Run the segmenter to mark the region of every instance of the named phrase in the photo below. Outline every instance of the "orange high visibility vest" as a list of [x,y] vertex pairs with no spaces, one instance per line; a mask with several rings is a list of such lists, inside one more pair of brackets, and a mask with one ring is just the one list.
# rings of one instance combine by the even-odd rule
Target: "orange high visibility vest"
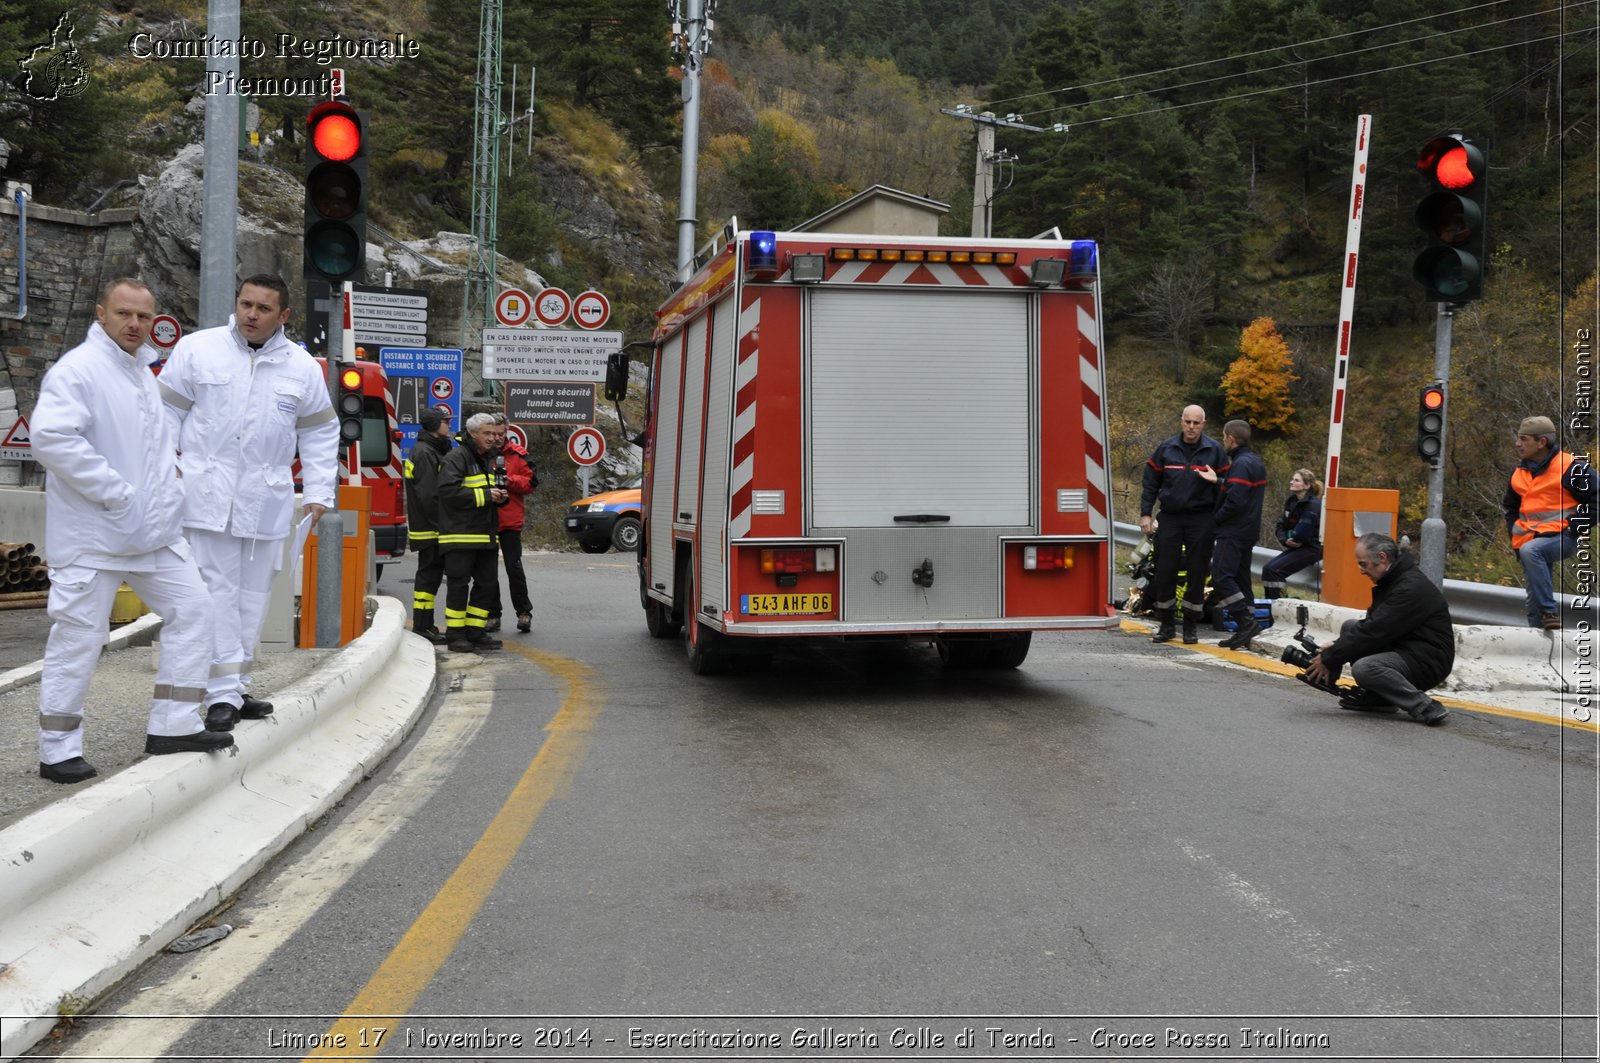
[[1521,508],[1512,530],[1512,545],[1518,549],[1536,537],[1536,533],[1557,532],[1566,529],[1568,516],[1580,504],[1563,486],[1563,477],[1575,459],[1572,454],[1563,451],[1557,453],[1539,476],[1535,477],[1527,469],[1517,468],[1511,476],[1511,486],[1521,497]]

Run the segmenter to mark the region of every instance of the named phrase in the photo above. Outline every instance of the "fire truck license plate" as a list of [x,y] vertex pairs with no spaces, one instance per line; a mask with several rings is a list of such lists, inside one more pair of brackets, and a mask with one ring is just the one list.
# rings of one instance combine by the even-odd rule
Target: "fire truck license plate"
[[750,594],[741,596],[741,612],[748,615],[809,615],[830,613],[833,609],[832,593],[808,593],[804,594]]

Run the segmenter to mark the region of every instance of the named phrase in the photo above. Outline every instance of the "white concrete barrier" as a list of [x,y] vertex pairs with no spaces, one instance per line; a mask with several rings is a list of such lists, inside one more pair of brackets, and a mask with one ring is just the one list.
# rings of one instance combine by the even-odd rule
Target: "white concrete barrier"
[[393,598],[380,598],[370,629],[311,675],[280,692],[268,722],[236,730],[236,753],[149,758],[0,830],[0,1017],[0,1060],[11,1060],[47,1035],[65,998],[92,999],[154,955],[231,894],[371,771],[400,743],[419,717],[431,694],[436,673],[434,647],[404,629],[408,609]]
[[[1522,691],[1556,694],[1594,684],[1594,632],[1570,629],[1555,634],[1529,628],[1485,625],[1459,625],[1455,626],[1456,658],[1452,674],[1438,690],[1460,693]],[[1274,602],[1274,627],[1256,641],[1279,652],[1297,629],[1296,606],[1305,606],[1308,614],[1308,634],[1321,644],[1337,637],[1343,621],[1364,617],[1364,610],[1286,598]]]

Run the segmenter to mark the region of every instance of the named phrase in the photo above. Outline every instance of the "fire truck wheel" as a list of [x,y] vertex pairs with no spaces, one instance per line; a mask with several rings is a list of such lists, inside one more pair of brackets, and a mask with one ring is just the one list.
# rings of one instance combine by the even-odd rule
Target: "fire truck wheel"
[[1031,632],[1022,632],[998,637],[991,643],[988,663],[989,667],[1000,669],[1013,669],[1019,667],[1027,657],[1031,643]]
[[633,553],[637,551],[641,535],[641,527],[640,522],[637,518],[629,516],[620,517],[613,529],[611,537],[611,544],[617,551],[625,553]]
[[980,667],[988,661],[990,650],[990,642],[968,639],[949,639],[939,638],[936,643],[941,662],[947,669],[964,669]]
[[691,672],[699,676],[710,676],[724,671],[727,663],[727,655],[719,651],[718,646],[721,637],[719,633],[709,630],[699,623],[694,606],[697,598],[691,566],[682,584],[684,588],[684,619],[683,624],[685,648]]
[[652,637],[662,639],[674,637],[679,633],[680,623],[674,616],[671,608],[650,597],[646,592],[645,580],[643,566],[639,568],[639,593],[641,605],[645,613],[647,630]]
[[651,598],[644,605],[647,630],[652,637],[662,639],[674,637],[680,632],[680,624],[672,617],[671,608]]

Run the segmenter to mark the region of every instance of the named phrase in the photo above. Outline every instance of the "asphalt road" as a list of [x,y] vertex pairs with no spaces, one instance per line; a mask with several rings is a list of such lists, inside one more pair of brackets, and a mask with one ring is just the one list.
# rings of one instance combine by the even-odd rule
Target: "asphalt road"
[[[1302,685],[1120,632],[1042,636],[1019,672],[944,673],[929,647],[844,648],[783,655],[763,674],[694,678],[677,643],[647,637],[628,557],[529,554],[535,631],[484,662],[443,656],[447,688],[403,752],[216,918],[239,928],[219,945],[152,963],[54,1051],[72,1058],[302,1058],[336,1035],[339,1058],[1178,1058],[1595,1058],[1596,737],[1548,725],[1458,711],[1445,729],[1346,712]],[[403,568],[386,571],[384,592],[409,595]]]

